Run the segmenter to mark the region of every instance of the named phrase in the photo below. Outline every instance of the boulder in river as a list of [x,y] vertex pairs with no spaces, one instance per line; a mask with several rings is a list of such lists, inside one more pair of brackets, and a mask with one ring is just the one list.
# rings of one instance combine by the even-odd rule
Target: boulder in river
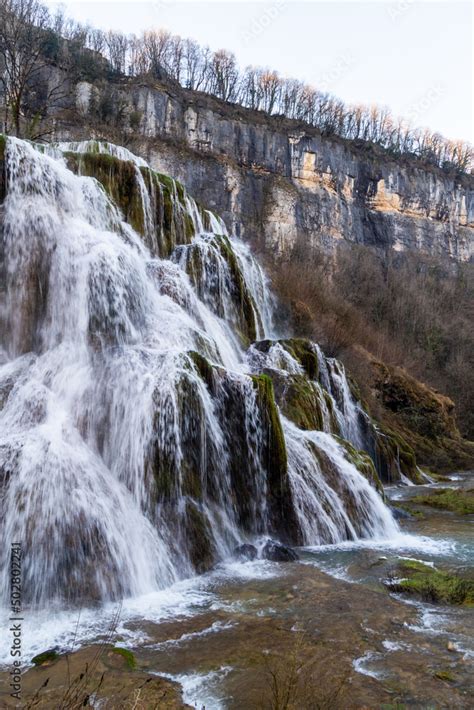
[[291,548],[273,540],[268,540],[262,550],[262,557],[267,560],[280,562],[293,561],[297,561],[299,558],[298,554]]
[[244,561],[250,561],[254,560],[257,556],[257,550],[255,546],[251,544],[246,543],[238,546],[234,549],[234,556],[238,558],[239,560]]

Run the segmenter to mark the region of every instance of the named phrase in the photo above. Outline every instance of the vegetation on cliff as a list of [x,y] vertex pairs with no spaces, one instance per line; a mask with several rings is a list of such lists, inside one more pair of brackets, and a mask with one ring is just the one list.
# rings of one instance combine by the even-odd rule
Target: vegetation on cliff
[[[360,247],[339,251],[335,260],[301,245],[287,260],[267,262],[273,274],[273,284],[283,303],[283,318],[289,318],[296,333],[317,340],[327,353],[340,358],[359,385],[361,395],[373,416],[408,442],[422,464],[438,471],[471,467],[474,463],[474,446],[461,437],[474,438],[472,356],[474,349],[474,331],[472,327],[472,303],[474,299],[474,268],[470,265],[448,265],[434,259],[413,255],[379,256],[368,248]],[[444,397],[433,386],[447,393]],[[457,409],[457,420],[454,414],[454,401]],[[422,385],[420,379],[433,387]]]

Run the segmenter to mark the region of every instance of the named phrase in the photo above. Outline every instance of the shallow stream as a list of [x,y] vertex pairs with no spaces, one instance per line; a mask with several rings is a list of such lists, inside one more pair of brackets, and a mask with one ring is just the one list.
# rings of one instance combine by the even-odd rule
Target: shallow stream
[[[206,575],[178,583],[165,590],[105,607],[69,612],[52,610],[46,615],[25,615],[24,632],[24,659],[53,646],[70,650],[111,637],[115,643],[133,649],[141,668],[180,682],[184,701],[199,709],[259,707],[269,696],[268,669],[274,659],[294,657],[295,649],[304,661],[317,659],[314,673],[328,677],[325,684],[342,672],[351,698],[348,707],[406,704],[412,707],[473,707],[474,616],[473,609],[424,603],[388,593],[383,584],[401,558],[415,559],[454,570],[472,567],[474,557],[473,516],[463,516],[422,507],[423,515],[401,521],[401,533],[395,538],[300,549],[301,562],[289,564],[264,561],[222,564]],[[420,486],[398,486],[387,489],[388,498],[399,503],[419,493]],[[455,475],[451,485],[461,487],[472,485],[469,474]],[[6,662],[8,650],[2,639],[1,660]],[[114,632],[109,633],[115,615],[119,618]]]

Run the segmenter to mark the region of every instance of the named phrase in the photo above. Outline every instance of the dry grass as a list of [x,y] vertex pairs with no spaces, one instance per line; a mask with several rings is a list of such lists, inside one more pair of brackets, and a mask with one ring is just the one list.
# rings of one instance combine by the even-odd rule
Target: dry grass
[[294,646],[280,654],[263,654],[263,664],[266,683],[264,692],[260,705],[260,710],[342,710],[347,707],[347,698],[350,676],[350,666],[346,667],[333,657],[329,666],[327,655],[322,647],[308,646],[304,633],[298,633]]

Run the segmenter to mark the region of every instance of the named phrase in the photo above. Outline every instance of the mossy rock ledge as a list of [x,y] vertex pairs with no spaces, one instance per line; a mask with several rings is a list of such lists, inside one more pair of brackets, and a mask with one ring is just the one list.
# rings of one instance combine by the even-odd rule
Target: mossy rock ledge
[[419,597],[425,601],[434,603],[458,605],[474,606],[474,578],[465,578],[455,573],[443,570],[439,570],[420,561],[414,560],[404,560],[397,567],[394,579],[389,579],[386,583],[387,588],[391,591]]
[[[65,151],[64,155],[69,169],[76,174],[94,178],[100,182],[108,195],[120,209],[123,217],[144,239],[153,254],[166,259],[178,244],[189,244],[195,234],[194,224],[186,203],[186,193],[184,187],[178,182],[147,167],[137,167],[133,161],[123,160],[107,153],[92,150],[84,153]],[[154,234],[148,234],[146,230],[142,191],[138,178],[137,169],[141,174],[149,195],[155,228]]]

